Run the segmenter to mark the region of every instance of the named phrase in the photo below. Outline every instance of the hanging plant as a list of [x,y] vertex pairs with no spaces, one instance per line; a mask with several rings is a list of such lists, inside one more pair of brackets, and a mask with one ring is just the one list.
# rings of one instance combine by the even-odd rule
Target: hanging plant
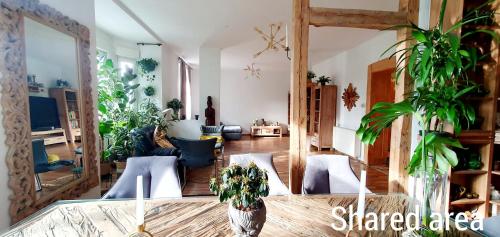
[[144,94],[149,97],[154,96],[155,94],[155,88],[152,86],[148,86],[144,88]]
[[140,60],[136,63],[140,66],[139,67],[144,74],[148,74],[154,71],[158,65],[158,62],[155,60],[151,58],[144,58]]

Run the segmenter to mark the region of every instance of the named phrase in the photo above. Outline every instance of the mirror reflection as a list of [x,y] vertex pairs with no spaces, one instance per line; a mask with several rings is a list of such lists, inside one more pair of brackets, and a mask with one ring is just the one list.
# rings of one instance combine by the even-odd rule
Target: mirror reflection
[[58,189],[80,178],[83,173],[83,159],[81,121],[81,112],[79,86],[80,88],[77,57],[77,44],[75,38],[25,17],[24,21],[25,31],[27,77],[29,94],[29,105],[35,180],[35,186],[37,193],[37,197],[41,197]]

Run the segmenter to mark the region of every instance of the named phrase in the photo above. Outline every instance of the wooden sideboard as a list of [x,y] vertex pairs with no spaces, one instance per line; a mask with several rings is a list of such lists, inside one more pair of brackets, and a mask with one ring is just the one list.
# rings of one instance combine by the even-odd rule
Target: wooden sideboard
[[269,136],[282,137],[282,127],[280,126],[252,126],[251,129],[251,133],[250,133],[252,137],[261,136]]
[[64,129],[59,128],[57,129],[50,130],[44,131],[37,131],[31,132],[32,138],[36,138],[43,139],[44,141],[44,145],[50,145],[54,144],[65,143],[67,144],[66,134]]

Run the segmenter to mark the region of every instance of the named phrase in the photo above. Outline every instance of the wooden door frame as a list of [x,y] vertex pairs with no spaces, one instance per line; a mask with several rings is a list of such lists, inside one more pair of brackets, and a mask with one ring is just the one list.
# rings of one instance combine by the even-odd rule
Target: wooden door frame
[[[369,113],[371,109],[370,107],[371,101],[371,92],[372,74],[374,73],[383,71],[391,69],[396,67],[396,59],[397,58],[394,57],[390,58],[386,58],[373,63],[368,66],[367,83],[366,99],[366,103],[365,110],[366,108],[366,113]],[[369,145],[365,144],[364,145],[363,144],[364,148],[363,154],[365,159],[361,162],[366,165],[370,165],[368,158],[368,153]]]
[[[410,22],[418,23],[419,0],[399,0],[399,11],[380,11],[349,9],[318,8],[310,7],[310,0],[293,0],[293,45],[291,89],[291,114],[290,133],[289,186],[292,193],[297,194],[301,193],[303,175],[306,163],[307,149],[307,117],[306,96],[308,61],[309,31],[309,25],[320,26],[345,27],[383,30],[395,25],[406,24]],[[411,143],[411,117],[407,116],[394,121],[391,131],[391,160],[393,164],[389,170],[389,192],[405,192],[408,178],[405,168],[409,159]],[[412,81],[404,71],[395,88],[395,102],[402,101],[412,88]],[[412,32],[408,29],[400,28],[397,32],[397,41],[409,38]],[[413,43],[405,40],[396,50],[406,48]],[[401,57],[401,52],[396,55]]]

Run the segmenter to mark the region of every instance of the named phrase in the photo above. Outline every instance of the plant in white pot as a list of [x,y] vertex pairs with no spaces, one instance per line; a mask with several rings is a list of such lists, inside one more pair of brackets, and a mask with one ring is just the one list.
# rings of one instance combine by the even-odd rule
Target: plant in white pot
[[[381,102],[374,105],[369,113],[362,118],[357,134],[364,143],[373,144],[385,128],[390,127],[393,121],[402,116],[414,116],[422,128],[421,133],[422,138],[415,150],[407,167],[409,175],[414,176],[422,186],[420,201],[420,221],[424,228],[420,234],[424,236],[434,236],[427,228],[433,220],[431,214],[437,212],[444,214],[446,191],[446,179],[449,168],[458,165],[457,155],[453,149],[462,149],[461,143],[456,138],[462,130],[462,121],[466,121],[466,126],[473,123],[476,118],[474,109],[467,101],[465,97],[478,90],[478,86],[467,77],[467,71],[474,70],[478,61],[483,59],[477,57],[476,49],[461,45],[461,40],[466,37],[470,37],[474,32],[458,35],[454,31],[466,24],[486,17],[484,16],[466,16],[446,30],[443,26],[444,11],[447,1],[443,0],[440,15],[439,24],[431,29],[421,29],[415,25],[401,26],[410,28],[412,32],[412,37],[398,42],[391,47],[386,52],[408,41],[416,42],[409,47],[397,50],[391,57],[398,53],[402,56],[397,58],[398,66],[396,78],[405,70],[414,82],[415,86],[413,91],[409,92],[403,101],[395,103]],[[453,126],[454,134],[445,132],[445,124]],[[493,32],[482,30],[481,32],[497,37]]]
[[266,208],[264,202],[261,198],[269,195],[268,177],[266,171],[258,168],[252,161],[247,167],[242,167],[236,164],[227,167],[222,170],[220,176],[220,184],[216,178],[212,178],[210,182],[210,190],[219,196],[220,202],[229,201],[229,207],[228,212],[230,225],[236,236],[258,236],[266,220]]

